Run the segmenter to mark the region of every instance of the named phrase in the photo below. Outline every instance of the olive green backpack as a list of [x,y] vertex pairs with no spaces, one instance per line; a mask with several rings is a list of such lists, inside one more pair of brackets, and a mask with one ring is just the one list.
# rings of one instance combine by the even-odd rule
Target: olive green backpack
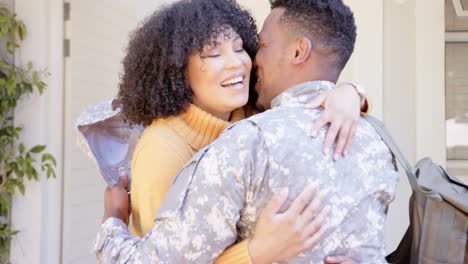
[[408,178],[413,192],[409,204],[409,212],[410,224],[397,249],[386,258],[388,262],[402,264],[413,263],[434,264],[444,263],[453,264],[468,264],[468,186],[449,174],[444,168],[432,162],[430,158],[421,159],[413,168],[409,163],[381,122],[374,117],[368,116],[364,118],[372,125],[395,156],[404,169]]

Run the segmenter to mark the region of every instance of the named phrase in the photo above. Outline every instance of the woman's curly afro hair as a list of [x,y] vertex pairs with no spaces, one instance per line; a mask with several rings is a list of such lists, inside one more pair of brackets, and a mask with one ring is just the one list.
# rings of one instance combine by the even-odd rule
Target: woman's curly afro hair
[[188,106],[192,101],[192,92],[184,75],[189,56],[202,51],[203,47],[210,44],[210,40],[217,37],[227,29],[233,29],[243,40],[244,48],[251,58],[254,58],[258,46],[257,28],[254,20],[248,11],[244,10],[233,0],[182,0],[160,9],[147,18],[131,35],[126,56],[123,61],[123,72],[119,86],[118,98],[126,121],[133,125],[141,124],[147,126],[155,119],[167,117],[185,112]]

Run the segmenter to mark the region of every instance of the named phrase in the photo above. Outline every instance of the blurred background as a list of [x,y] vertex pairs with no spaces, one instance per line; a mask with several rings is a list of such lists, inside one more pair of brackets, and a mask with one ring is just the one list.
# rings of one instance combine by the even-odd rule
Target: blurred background
[[[121,63],[129,34],[143,18],[171,0],[0,0],[0,5],[15,11],[28,27],[28,35],[15,59],[16,63],[32,61],[41,68],[46,68],[52,75],[47,81],[49,86],[43,96],[30,96],[19,105],[15,113],[15,123],[24,125],[23,137],[25,142],[46,144],[58,160],[57,179],[27,184],[27,195],[13,197],[12,226],[22,232],[14,238],[11,253],[11,263],[69,264],[97,262],[91,252],[92,243],[99,227],[103,211],[103,193],[105,186],[94,163],[76,145],[75,120],[88,105],[112,98],[116,95]],[[373,104],[373,113],[384,121],[412,163],[428,155],[468,183],[468,0],[344,0],[354,11],[358,28],[358,37],[355,52],[340,79],[361,82],[367,89]],[[388,252],[396,247],[408,225],[408,199],[411,191],[404,175],[400,181],[397,198],[390,208],[386,239]],[[251,10],[260,28],[270,9],[267,0],[238,0],[241,4]]]

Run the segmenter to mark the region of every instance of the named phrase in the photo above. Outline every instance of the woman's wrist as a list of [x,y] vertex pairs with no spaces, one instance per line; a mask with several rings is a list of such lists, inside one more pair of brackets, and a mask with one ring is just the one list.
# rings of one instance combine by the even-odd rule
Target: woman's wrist
[[366,113],[368,108],[367,92],[366,91],[359,83],[350,81],[345,81],[341,83],[344,84],[346,84],[352,87],[359,97],[360,99],[360,109],[362,113]]
[[256,243],[259,242],[255,240],[254,237],[251,237],[248,242],[248,246],[247,244],[249,256],[252,264],[268,264],[272,262],[268,260],[268,252],[263,252],[261,243]]

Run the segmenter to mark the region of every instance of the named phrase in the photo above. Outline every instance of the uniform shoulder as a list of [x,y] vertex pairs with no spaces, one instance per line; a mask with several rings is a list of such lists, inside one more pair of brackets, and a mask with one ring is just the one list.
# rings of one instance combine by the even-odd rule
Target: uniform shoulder
[[252,115],[252,117],[238,121],[238,122],[234,123],[227,127],[221,136],[226,135],[251,134],[249,135],[257,134],[260,132],[259,128],[255,119],[250,119],[254,117]]
[[259,143],[263,140],[263,134],[260,128],[256,123],[251,121],[247,119],[244,119],[233,124],[226,128],[222,134],[211,144],[206,147],[209,149],[215,149],[217,150],[229,148],[232,149],[237,149],[245,147],[249,145],[253,145]]

